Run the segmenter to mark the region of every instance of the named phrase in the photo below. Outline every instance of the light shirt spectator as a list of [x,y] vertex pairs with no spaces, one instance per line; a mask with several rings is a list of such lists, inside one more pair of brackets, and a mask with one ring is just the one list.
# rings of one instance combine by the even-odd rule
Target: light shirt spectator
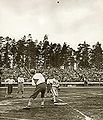
[[9,79],[9,78],[4,81],[9,84],[12,84],[16,81],[13,79]]
[[24,83],[24,78],[22,77],[18,77],[18,83]]

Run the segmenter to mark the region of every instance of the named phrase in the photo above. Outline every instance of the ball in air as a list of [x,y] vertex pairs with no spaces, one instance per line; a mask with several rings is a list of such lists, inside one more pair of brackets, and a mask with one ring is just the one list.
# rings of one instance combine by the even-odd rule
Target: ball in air
[[56,2],[59,3],[59,1]]

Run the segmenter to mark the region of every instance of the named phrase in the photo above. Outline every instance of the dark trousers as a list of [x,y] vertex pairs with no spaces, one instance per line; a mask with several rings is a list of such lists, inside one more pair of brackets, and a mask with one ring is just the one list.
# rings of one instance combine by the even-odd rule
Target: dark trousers
[[12,92],[13,87],[12,84],[8,84],[8,94],[11,94]]
[[46,84],[44,83],[40,83],[42,84],[37,85],[34,92],[30,97],[31,98],[35,99],[40,92],[41,94],[41,98],[44,98],[45,93],[46,89]]

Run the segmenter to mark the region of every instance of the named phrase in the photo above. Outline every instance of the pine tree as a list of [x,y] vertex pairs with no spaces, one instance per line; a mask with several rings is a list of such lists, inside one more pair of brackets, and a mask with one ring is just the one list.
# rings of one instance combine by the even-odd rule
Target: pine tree
[[93,45],[93,47],[91,57],[91,62],[92,66],[96,67],[98,70],[102,68],[103,66],[103,61],[102,63],[103,58],[101,45],[98,41],[96,45]]
[[89,46],[91,45],[86,44],[85,40],[83,44],[79,44],[78,47],[79,45],[78,50],[77,52],[76,50],[76,58],[78,66],[77,64],[77,66],[82,68],[86,68],[90,67],[89,62],[89,48],[90,50]]
[[44,60],[44,65],[43,63],[44,68],[47,68],[49,61],[48,62],[49,58],[49,51],[50,47],[49,44],[48,37],[49,36],[45,35],[43,41],[42,53],[42,57]]

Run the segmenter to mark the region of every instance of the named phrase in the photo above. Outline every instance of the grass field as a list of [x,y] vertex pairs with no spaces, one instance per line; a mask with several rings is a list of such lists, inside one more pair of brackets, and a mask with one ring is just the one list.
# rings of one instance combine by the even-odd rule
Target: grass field
[[83,87],[85,88],[81,87],[76,88],[61,88],[59,92],[59,97],[65,102],[67,102],[67,105],[63,106],[56,106],[52,103],[51,98],[46,98],[45,101],[45,107],[43,108],[41,108],[40,103],[40,95],[34,100],[33,104],[33,108],[29,110],[21,109],[27,105],[28,97],[32,94],[33,90],[33,88],[25,88],[25,98],[16,98],[16,88],[14,89],[13,94],[14,98],[6,98],[4,97],[5,93],[5,89],[3,88],[1,89],[0,87],[0,120],[92,120],[90,119],[97,120],[103,120],[103,88]]

